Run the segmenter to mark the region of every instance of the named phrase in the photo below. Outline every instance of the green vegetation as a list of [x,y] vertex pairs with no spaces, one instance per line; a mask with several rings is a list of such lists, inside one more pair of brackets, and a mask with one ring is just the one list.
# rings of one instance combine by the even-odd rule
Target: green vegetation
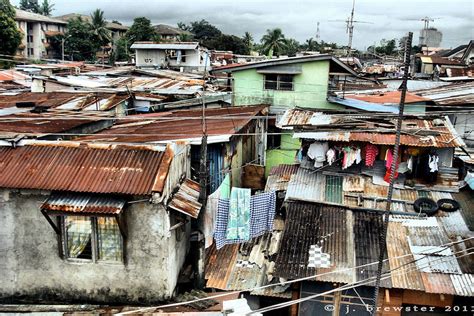
[[15,20],[15,11],[14,7],[10,4],[9,0],[0,0],[0,54],[9,55],[15,55],[16,52],[21,42],[22,36],[21,32],[17,27]]

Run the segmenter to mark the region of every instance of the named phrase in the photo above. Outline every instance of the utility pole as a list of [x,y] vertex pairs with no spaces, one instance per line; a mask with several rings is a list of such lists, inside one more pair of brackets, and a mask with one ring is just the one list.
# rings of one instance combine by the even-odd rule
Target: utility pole
[[387,199],[386,208],[384,214],[382,233],[380,237],[379,246],[380,251],[378,261],[378,266],[375,286],[373,298],[373,308],[370,313],[375,316],[377,312],[377,308],[379,291],[386,247],[386,238],[391,208],[394,184],[396,170],[398,166],[399,149],[400,145],[401,131],[406,95],[407,87],[407,83],[409,72],[411,48],[413,33],[409,31],[406,43],[404,61],[404,73],[403,77],[397,125],[394,151],[393,158],[390,168],[390,179]]
[[204,224],[202,214],[205,211],[207,202],[207,180],[208,176],[207,159],[207,133],[206,110],[205,92],[206,86],[206,78],[208,55],[206,52],[203,81],[202,110],[202,136],[200,152],[200,168],[199,172],[200,184],[200,193],[199,200],[202,205],[201,211],[198,217],[196,227],[198,231],[197,234],[198,238],[197,243],[198,247],[197,270],[197,274],[196,285],[198,289],[203,289],[205,285],[205,242],[199,238],[204,230]]
[[318,43],[319,43],[320,39],[320,23],[318,20],[317,25],[316,37],[315,38]]
[[62,60],[63,62],[65,61],[64,57],[65,59],[64,46],[65,42],[65,38],[62,38],[61,42],[62,44]]

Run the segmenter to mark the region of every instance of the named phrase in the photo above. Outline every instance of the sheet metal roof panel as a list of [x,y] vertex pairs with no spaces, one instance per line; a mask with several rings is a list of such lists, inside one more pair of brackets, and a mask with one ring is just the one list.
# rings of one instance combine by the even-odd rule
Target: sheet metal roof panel
[[177,193],[173,197],[168,206],[169,207],[175,210],[190,216],[194,218],[197,218],[202,207],[202,204],[198,202],[200,193],[200,184],[190,179],[186,179],[181,185]]
[[392,288],[410,289],[413,290],[424,291],[424,287],[423,280],[420,273],[417,269],[413,269],[416,267],[414,263],[409,263],[414,261],[414,258],[411,252],[406,236],[407,232],[405,227],[399,222],[390,221],[388,227],[386,243],[390,269],[394,271],[391,275]]
[[104,214],[119,214],[125,205],[126,201],[122,198],[107,196],[100,196],[88,194],[55,193],[54,192],[42,206],[41,208],[50,211],[57,211],[71,213],[81,213]]
[[[291,279],[308,276],[354,266],[353,257],[353,246],[347,236],[352,234],[351,225],[348,225],[346,208],[340,207],[336,207],[326,206],[319,204],[299,202],[289,202],[287,208],[287,218],[284,233],[282,239],[281,246],[276,258],[274,275]],[[317,245],[321,246],[324,253],[328,253],[330,257],[330,268],[316,268],[308,267],[309,250],[311,245]],[[319,277],[317,280],[350,283],[355,280],[353,269],[348,270]]]
[[[375,94],[358,94],[346,95],[345,97],[349,99],[353,99],[377,104],[392,104],[399,105],[401,96],[401,91],[392,91]],[[424,102],[429,101],[429,99],[419,96],[413,93],[407,92],[405,102],[406,104]]]
[[76,147],[50,146],[27,146],[15,148],[0,148],[0,168],[5,171],[0,174],[0,187],[70,191],[81,192],[108,193],[116,193],[146,195],[151,194],[154,181],[159,176],[158,172],[165,152],[150,150],[125,148],[121,147],[105,149],[86,147]]
[[239,244],[234,244],[226,245],[222,248],[218,250],[216,248],[215,243],[210,247],[208,248],[206,256],[206,267],[205,271],[206,287],[219,289],[226,290],[229,278],[232,271],[233,270],[228,267],[232,267],[236,260],[239,248]]
[[461,296],[466,296],[473,297],[474,295],[474,275],[472,274],[462,274],[460,275],[456,274],[452,274],[448,276],[450,277],[455,294]]
[[384,105],[352,99],[350,98],[344,99],[336,97],[328,97],[328,101],[342,105],[366,111],[375,112],[398,113],[398,108],[394,106],[388,105]]
[[286,193],[285,200],[295,200],[311,202],[320,202],[324,201],[325,187],[325,178],[320,172],[316,173],[313,173],[303,168],[299,168],[296,174],[292,175]]
[[447,294],[454,295],[458,294],[456,290],[451,279],[451,275],[442,273],[430,273],[420,272],[425,290],[426,293]]

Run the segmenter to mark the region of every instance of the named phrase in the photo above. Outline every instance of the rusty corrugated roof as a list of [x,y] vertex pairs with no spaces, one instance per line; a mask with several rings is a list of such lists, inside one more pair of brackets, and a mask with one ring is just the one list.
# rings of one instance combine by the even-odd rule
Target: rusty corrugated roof
[[168,157],[172,156],[172,150],[160,151],[142,147],[119,146],[103,145],[90,146],[78,143],[69,143],[65,145],[32,145],[14,148],[8,147],[0,147],[0,187],[11,188],[51,190],[79,192],[102,193],[117,193],[139,195],[148,195],[154,192],[162,192],[170,161]]
[[280,165],[272,167],[266,181],[265,191],[269,192],[270,191],[284,191],[287,189],[291,176],[295,174],[299,168],[299,164],[280,164]]
[[55,212],[78,213],[114,215],[121,212],[126,202],[125,199],[111,196],[104,196],[89,194],[77,194],[65,192],[66,193],[53,193],[41,207],[42,209]]
[[202,204],[198,202],[200,193],[200,184],[190,179],[186,179],[181,185],[177,193],[173,197],[168,206],[169,207],[177,211],[185,214],[190,216],[194,218],[198,218],[199,213],[202,207]]
[[[277,125],[287,129],[293,129],[295,132],[293,137],[298,138],[305,138],[323,141],[362,142],[366,142],[381,145],[394,145],[396,134],[396,119],[393,117],[386,117],[372,118],[361,115],[335,115],[307,110],[290,109],[286,111],[279,121]],[[435,147],[440,148],[461,147],[465,145],[454,128],[448,117],[424,118],[426,119],[406,118],[403,120],[401,140],[399,144],[417,147]]]
[[[391,91],[375,94],[355,94],[345,95],[346,98],[359,100],[372,103],[383,104],[400,104],[401,91]],[[407,92],[405,102],[406,104],[431,101],[429,99],[419,96],[413,93]]]
[[206,257],[206,261],[205,278],[207,281],[206,286],[209,288],[213,288],[226,290],[229,278],[232,271],[233,270],[228,267],[232,267],[236,260],[239,247],[239,244],[234,244],[226,245],[217,251],[215,244],[215,242],[207,251]]
[[[81,140],[121,142],[134,142],[138,143],[149,142],[164,142],[174,140],[183,140],[202,137],[202,110],[197,109],[195,110],[181,110],[162,113],[139,115],[136,120],[132,118],[118,122],[110,128],[94,135],[78,138]],[[245,128],[251,121],[261,113],[265,111],[266,106],[251,106],[247,107],[234,107],[210,109],[206,109],[207,131],[207,136],[233,135]]]

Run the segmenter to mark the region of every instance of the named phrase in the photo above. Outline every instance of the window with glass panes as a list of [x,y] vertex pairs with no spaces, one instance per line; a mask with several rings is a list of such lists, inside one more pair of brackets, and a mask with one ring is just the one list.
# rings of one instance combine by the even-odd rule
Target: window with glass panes
[[265,81],[264,85],[266,90],[273,90],[292,91],[293,89],[293,83],[294,75],[286,74],[266,74],[265,77]]
[[123,239],[117,221],[115,217],[100,217],[78,216],[64,216],[61,221],[62,225],[64,254],[67,259],[89,260],[94,262],[99,261],[123,261]]

